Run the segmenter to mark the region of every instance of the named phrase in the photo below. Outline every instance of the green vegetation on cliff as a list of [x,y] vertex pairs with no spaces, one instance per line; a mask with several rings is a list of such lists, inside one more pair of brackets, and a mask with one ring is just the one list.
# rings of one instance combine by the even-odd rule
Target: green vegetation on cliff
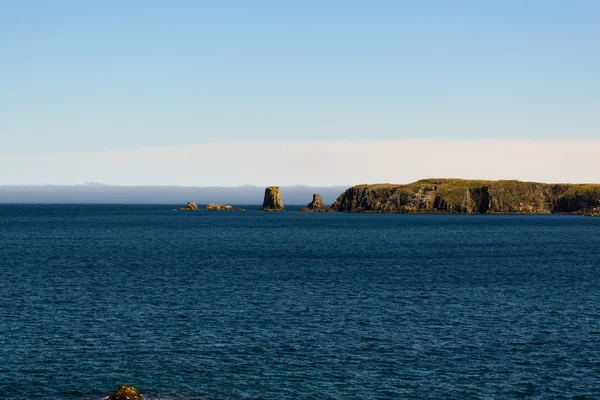
[[413,213],[581,213],[600,205],[600,185],[582,184],[550,184],[512,180],[495,181],[451,179],[425,179],[405,185],[389,184],[358,185],[348,189],[339,196],[333,207],[336,211],[351,212]]

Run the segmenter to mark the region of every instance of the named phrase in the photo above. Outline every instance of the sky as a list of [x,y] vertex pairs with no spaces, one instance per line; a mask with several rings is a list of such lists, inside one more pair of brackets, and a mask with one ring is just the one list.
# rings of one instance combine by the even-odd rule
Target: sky
[[[571,160],[580,160],[599,148],[600,130],[600,1],[375,1],[252,1],[101,1],[24,1],[3,3],[0,24],[0,185],[46,183],[74,184],[92,181],[108,184],[187,184],[191,185],[296,184],[334,185],[388,181],[402,182],[418,175],[419,168],[408,173],[400,161],[408,154],[428,166],[418,178],[459,174],[464,178],[504,178],[600,182],[600,168],[585,172],[577,163],[564,163],[558,171],[546,155],[550,147]],[[456,152],[483,152],[498,163],[499,172],[451,167],[458,160],[454,153],[440,151],[432,158],[427,146],[446,146]],[[514,158],[525,159],[518,170],[511,169]],[[151,154],[150,161],[139,161],[139,154]],[[317,162],[323,166],[321,175],[316,175]],[[527,148],[530,164],[520,151]],[[378,160],[393,170],[379,168]]]

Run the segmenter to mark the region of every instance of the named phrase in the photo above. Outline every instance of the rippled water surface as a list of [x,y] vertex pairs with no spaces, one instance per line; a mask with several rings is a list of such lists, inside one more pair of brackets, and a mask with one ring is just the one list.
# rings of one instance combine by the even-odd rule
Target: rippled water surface
[[481,216],[381,215],[240,212],[177,212],[170,206],[4,206],[0,206],[0,399],[100,399],[116,389],[120,383],[133,384],[150,399],[375,399],[408,398],[600,398],[600,219],[571,216]]

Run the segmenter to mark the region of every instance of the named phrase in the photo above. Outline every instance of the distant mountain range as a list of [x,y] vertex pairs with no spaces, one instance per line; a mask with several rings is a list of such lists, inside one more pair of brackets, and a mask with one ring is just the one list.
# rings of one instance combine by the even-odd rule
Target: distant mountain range
[[[172,186],[111,186],[91,182],[80,185],[63,186],[55,185],[22,185],[0,186],[0,203],[59,204],[176,204],[185,205],[187,201],[194,200],[197,204],[224,203],[236,205],[261,205],[263,200],[265,187],[251,186],[227,187],[194,187]],[[334,202],[340,194],[346,190],[347,186],[316,187],[302,186],[281,186],[281,193],[285,205],[306,205],[311,201],[313,193],[317,192],[322,196],[325,203],[330,204]]]

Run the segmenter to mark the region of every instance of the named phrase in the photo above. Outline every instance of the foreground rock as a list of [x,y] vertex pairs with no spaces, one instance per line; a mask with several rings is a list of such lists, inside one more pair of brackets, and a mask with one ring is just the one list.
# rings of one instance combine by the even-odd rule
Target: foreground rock
[[219,204],[211,203],[207,205],[205,210],[208,211],[243,211],[243,209],[241,208],[235,208],[229,205],[223,204]]
[[141,396],[136,389],[132,386],[120,385],[119,389],[108,398],[108,400],[142,400]]
[[334,211],[332,207],[326,206],[323,202],[322,198],[318,193],[314,193],[313,195],[313,199],[307,206],[307,207],[302,208],[298,211],[303,212],[332,212]]
[[179,210],[186,211],[194,211],[199,210],[199,208],[195,202],[195,201],[191,200],[193,201],[188,202],[185,207],[180,208]]
[[266,188],[263,203],[261,210],[266,211],[285,211],[279,187],[272,186]]
[[600,207],[596,207],[585,211],[584,214],[585,216],[600,217]]
[[600,208],[600,185],[570,184],[551,184],[515,181],[490,181],[451,179],[426,179],[405,185],[383,184],[353,186],[342,193],[333,205],[334,211],[349,212],[399,213],[462,213],[469,214],[482,213],[505,214],[567,213],[582,214],[588,210]]

